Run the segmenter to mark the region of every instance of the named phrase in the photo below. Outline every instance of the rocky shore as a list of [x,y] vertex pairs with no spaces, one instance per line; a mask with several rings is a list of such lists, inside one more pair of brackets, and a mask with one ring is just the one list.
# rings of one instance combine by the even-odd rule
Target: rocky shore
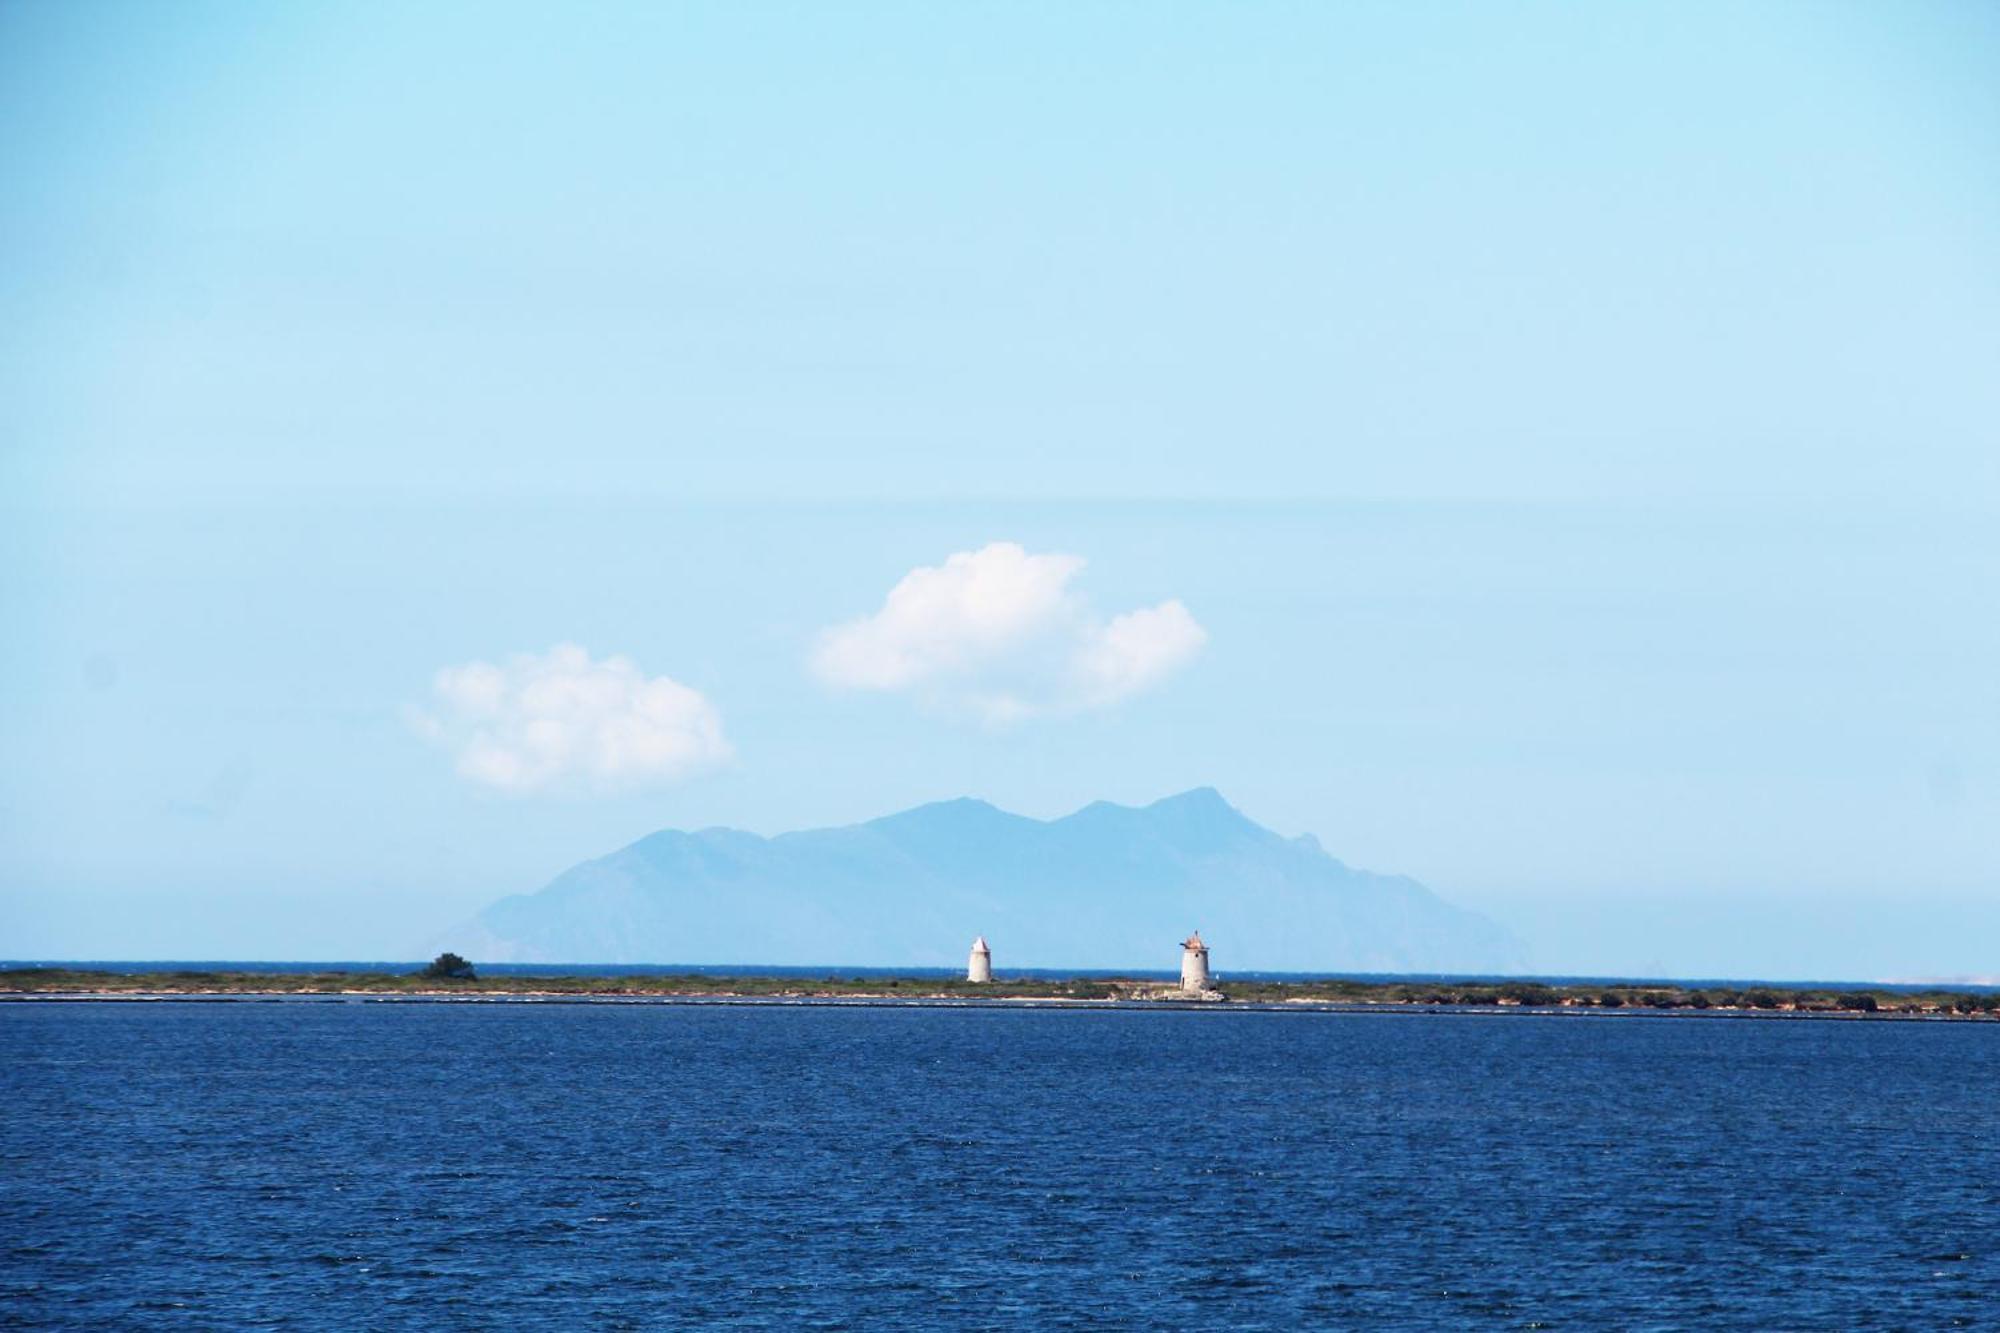
[[1934,989],[1690,986],[1662,983],[1560,985],[1504,980],[1438,983],[1331,980],[1218,982],[1197,994],[1154,979],[1090,977],[1056,980],[1002,978],[991,983],[922,977],[844,977],[833,971],[823,978],[695,974],[616,976],[497,976],[444,980],[418,973],[352,972],[271,973],[180,970],[134,973],[36,967],[0,971],[0,998],[62,997],[341,996],[448,999],[646,999],[897,1002],[1189,1003],[1222,1006],[1680,1013],[2000,1020],[2000,992]]

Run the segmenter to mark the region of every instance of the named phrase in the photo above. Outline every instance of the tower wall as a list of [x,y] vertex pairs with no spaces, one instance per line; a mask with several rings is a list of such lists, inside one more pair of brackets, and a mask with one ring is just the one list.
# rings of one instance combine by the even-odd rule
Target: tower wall
[[1206,948],[1184,947],[1181,968],[1181,988],[1188,991],[1199,991],[1209,989],[1208,952]]
[[969,957],[967,980],[974,983],[988,983],[992,982],[991,957],[990,952],[980,941],[972,950]]

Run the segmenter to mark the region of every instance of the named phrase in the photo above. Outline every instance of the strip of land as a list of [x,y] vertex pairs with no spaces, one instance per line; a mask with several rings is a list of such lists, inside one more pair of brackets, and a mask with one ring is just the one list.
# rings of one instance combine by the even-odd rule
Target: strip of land
[[422,974],[341,972],[279,973],[178,970],[131,973],[52,968],[0,970],[0,997],[273,996],[344,995],[421,998],[525,997],[924,1001],[1154,1002],[1394,1007],[1706,1012],[1983,1019],[2000,1021],[2000,993],[1928,990],[1689,987],[1670,984],[1550,985],[1533,982],[1227,981],[1199,997],[1157,980],[1104,978],[998,980],[992,983],[917,977],[786,977],[697,974],[610,976],[499,976],[447,979]]

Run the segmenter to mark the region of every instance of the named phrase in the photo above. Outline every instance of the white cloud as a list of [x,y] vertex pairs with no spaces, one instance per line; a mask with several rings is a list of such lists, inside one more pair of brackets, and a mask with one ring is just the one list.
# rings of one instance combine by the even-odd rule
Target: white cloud
[[1083,679],[1088,682],[1091,697],[1110,701],[1146,689],[1201,650],[1208,635],[1178,598],[1113,617],[1080,651],[1076,664]]
[[606,790],[683,777],[726,761],[731,753],[716,709],[701,693],[666,676],[648,678],[632,660],[618,654],[596,661],[580,646],[561,643],[542,655],[517,654],[500,664],[474,662],[440,670],[433,679],[434,711],[413,711],[409,721],[420,734],[453,750],[458,773],[466,778],[513,794],[576,786]]
[[1086,562],[1064,554],[1031,554],[1015,543],[995,542],[977,551],[954,553],[940,566],[918,567],[892,587],[879,612],[823,631],[812,655],[813,670],[829,685],[854,689],[912,692],[934,705],[968,710],[994,723],[1103,707],[1150,687],[1196,655],[1208,636],[1178,599],[1102,619],[1070,585]]

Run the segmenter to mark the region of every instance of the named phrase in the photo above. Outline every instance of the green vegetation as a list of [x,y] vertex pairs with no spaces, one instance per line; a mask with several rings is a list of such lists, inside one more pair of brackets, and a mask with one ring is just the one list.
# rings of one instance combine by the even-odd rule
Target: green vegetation
[[[1040,1000],[1172,1000],[1180,996],[1169,982],[1102,977],[1061,980],[1003,979],[986,985],[952,978],[826,976],[821,978],[677,974],[633,976],[479,976],[465,959],[447,953],[414,973],[262,973],[183,971],[125,974],[41,967],[0,971],[0,994],[314,994],[592,997],[853,998]],[[2000,994],[1933,991],[1689,988],[1654,983],[1642,986],[1557,986],[1517,980],[1441,983],[1334,980],[1305,982],[1223,980],[1218,984],[1232,1002],[1528,1008],[1558,1010],[1626,1010],[1819,1013],[1858,1017],[1871,1015],[2000,1018]]]
[[470,962],[453,952],[446,952],[441,954],[422,970],[420,977],[433,980],[476,980],[476,971]]

